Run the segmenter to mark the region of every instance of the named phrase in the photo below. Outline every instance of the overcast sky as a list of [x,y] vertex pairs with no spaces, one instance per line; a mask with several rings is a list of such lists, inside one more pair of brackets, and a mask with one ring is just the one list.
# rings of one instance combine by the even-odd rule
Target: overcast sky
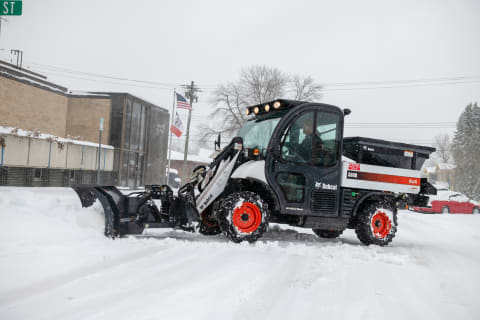
[[[24,65],[73,90],[97,90],[128,91],[170,110],[172,103],[173,87],[194,81],[204,90],[194,111],[194,124],[205,118],[209,111],[209,93],[219,83],[237,79],[241,68],[255,64],[266,64],[291,74],[312,75],[318,83],[326,84],[322,101],[352,109],[346,123],[434,123],[435,128],[393,128],[390,124],[380,128],[347,128],[346,134],[427,144],[438,133],[455,131],[452,125],[469,102],[480,101],[480,1],[476,0],[329,1],[249,1],[221,1],[177,0],[173,1],[69,0],[23,0],[23,16],[12,17],[2,24],[0,39],[0,59],[10,60],[10,49],[24,50]],[[62,68],[126,78],[163,82],[162,88],[145,88],[115,80],[100,79],[76,73],[54,73],[50,67]],[[473,77],[441,84],[410,82],[398,84],[385,81],[449,78],[454,77]],[[340,86],[327,84],[378,81],[379,85]]]

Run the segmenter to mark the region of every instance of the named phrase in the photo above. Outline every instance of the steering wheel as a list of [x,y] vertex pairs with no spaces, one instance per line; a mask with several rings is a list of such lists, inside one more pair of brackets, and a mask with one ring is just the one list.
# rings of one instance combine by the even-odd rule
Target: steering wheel
[[[293,149],[289,144],[283,144],[281,148],[282,154],[282,158],[286,158],[293,161],[306,163],[307,161],[301,156],[296,152]],[[284,148],[285,146],[285,150]]]

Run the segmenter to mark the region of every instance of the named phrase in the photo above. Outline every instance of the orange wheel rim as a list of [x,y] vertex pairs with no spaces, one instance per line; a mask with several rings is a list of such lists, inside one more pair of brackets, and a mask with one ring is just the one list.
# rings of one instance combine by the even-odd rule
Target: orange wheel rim
[[258,229],[261,223],[262,217],[261,210],[254,204],[249,202],[245,202],[240,207],[236,207],[232,215],[232,221],[237,230],[243,233],[251,233]]
[[390,232],[392,227],[392,223],[390,219],[386,213],[382,211],[378,211],[372,218],[371,223],[372,230],[375,237],[381,239],[385,238]]

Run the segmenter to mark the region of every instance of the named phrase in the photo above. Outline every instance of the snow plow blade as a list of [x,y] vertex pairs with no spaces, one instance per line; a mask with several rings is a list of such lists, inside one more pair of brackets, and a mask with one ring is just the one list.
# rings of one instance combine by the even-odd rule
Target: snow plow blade
[[102,186],[82,185],[81,185],[71,187],[76,192],[80,199],[83,207],[90,207],[98,199],[103,206],[105,217],[105,230],[104,232],[105,236],[114,238],[120,235],[120,217],[125,216],[126,206],[127,201],[126,196],[121,193],[115,186]]
[[[193,188],[188,184],[179,190],[179,195],[174,197],[172,189],[166,185],[154,185],[146,186],[144,192],[135,192],[125,195],[114,186],[78,185],[72,187],[80,198],[83,207],[90,207],[98,199],[102,205],[105,217],[105,236],[113,238],[130,234],[141,234],[145,228],[153,227],[156,228],[180,228],[188,231],[192,231],[191,222],[199,220],[199,215],[195,205],[193,194]],[[153,200],[160,200],[162,205],[159,209]]]

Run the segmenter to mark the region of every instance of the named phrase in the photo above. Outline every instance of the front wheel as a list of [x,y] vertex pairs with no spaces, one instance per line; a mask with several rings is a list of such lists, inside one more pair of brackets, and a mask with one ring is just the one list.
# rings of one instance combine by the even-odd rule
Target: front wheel
[[217,219],[220,225],[220,228],[229,240],[238,243],[243,241],[254,242],[260,238],[266,231],[268,226],[267,217],[268,205],[261,198],[258,194],[248,191],[243,191],[230,194],[221,202],[221,210],[218,215]]
[[450,213],[450,211],[448,207],[446,206],[444,206],[441,211],[442,214],[446,214]]
[[480,208],[478,207],[474,207],[472,213],[475,214],[480,214]]
[[378,200],[369,203],[362,207],[358,213],[357,218],[357,223],[355,229],[358,239],[363,243],[367,245],[373,244],[381,246],[384,246],[391,242],[395,235],[397,228],[397,211],[395,207],[386,200]]

